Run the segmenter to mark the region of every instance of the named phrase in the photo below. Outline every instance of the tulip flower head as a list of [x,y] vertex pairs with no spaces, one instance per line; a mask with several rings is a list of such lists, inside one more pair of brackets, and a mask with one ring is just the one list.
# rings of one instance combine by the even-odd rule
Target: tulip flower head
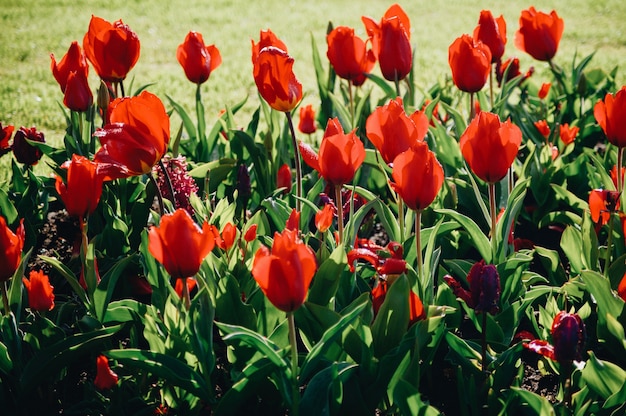
[[561,311],[555,316],[551,328],[552,344],[542,340],[533,340],[528,343],[522,344],[527,348],[562,364],[566,364],[581,359],[586,337],[586,331],[584,323],[578,314]]
[[15,273],[21,261],[25,237],[24,221],[22,218],[18,227],[14,233],[8,226],[4,217],[0,215],[0,282],[9,280]]
[[269,29],[265,30],[260,30],[260,39],[258,43],[255,43],[252,39],[252,64],[254,64],[261,50],[266,47],[273,46],[286,52],[288,51],[286,44],[281,40]]
[[83,39],[83,46],[86,56],[101,79],[107,82],[119,82],[125,79],[128,73],[134,66],[138,60],[140,53],[140,43],[136,33],[120,20],[111,23],[101,18],[92,15],[88,30]]
[[366,79],[366,74],[370,73],[376,62],[376,58],[373,51],[367,48],[367,43],[355,35],[353,28],[342,26],[338,26],[331,31],[327,36],[327,43],[328,45],[327,56],[336,74],[341,78],[351,81],[353,85],[358,86],[362,85]]
[[579,131],[579,127],[575,126],[570,127],[568,123],[563,123],[565,124],[560,125],[559,131],[561,140],[564,144],[566,146],[574,142],[577,135]]
[[67,169],[67,173],[65,183],[60,176],[56,177],[55,187],[65,205],[69,215],[78,217],[81,221],[87,216],[95,211],[99,202],[102,192],[103,178],[102,174],[99,170],[99,164],[90,160],[83,156],[74,154],[71,161],[66,162],[60,167]]
[[202,35],[198,32],[190,31],[187,35],[183,43],[178,46],[177,51],[177,59],[183,68],[186,76],[190,81],[199,85],[207,81],[211,73],[221,64],[222,60],[219,50],[215,45],[205,45]]
[[609,222],[611,214],[618,211],[620,207],[620,193],[616,191],[601,189],[595,189],[590,192],[588,202],[592,220],[595,223],[601,225],[606,224]]
[[0,157],[7,153],[11,151],[12,147],[9,143],[13,133],[14,129],[14,125],[8,125],[3,128],[0,122]]
[[336,214],[336,209],[334,205],[330,203],[326,203],[322,209],[315,214],[315,223],[316,227],[320,233],[324,233],[329,229],[333,222],[334,217]]
[[276,178],[276,184],[277,188],[285,188],[285,193],[289,193],[291,190],[293,182],[292,179],[292,175],[290,166],[286,164],[282,164],[278,170]]
[[540,120],[536,122],[534,122],[534,126],[547,141],[550,135],[550,128],[546,120]]
[[314,252],[298,238],[298,231],[285,229],[282,233],[276,232],[271,250],[263,246],[255,253],[252,274],[259,286],[271,303],[279,309],[286,312],[292,312],[298,309],[303,303],[306,297],[310,283],[317,269],[317,265]]
[[36,165],[43,155],[43,152],[37,147],[32,145],[27,141],[31,141],[45,143],[44,133],[37,131],[35,127],[27,128],[21,127],[15,134],[12,147],[14,155],[17,161],[25,165],[31,166]]
[[480,14],[478,25],[473,32],[473,37],[475,42],[479,41],[488,46],[491,53],[491,62],[494,63],[499,62],[502,56],[503,56],[507,39],[506,36],[506,22],[501,14],[498,18],[494,18],[490,10],[482,10]]
[[263,98],[273,109],[283,112],[289,112],[295,108],[302,98],[302,84],[297,80],[293,71],[294,59],[285,51],[274,46],[268,46],[260,50],[254,64],[253,73],[255,82],[260,94]]
[[65,91],[63,103],[70,110],[78,112],[85,112],[93,105],[93,95],[89,86],[86,75],[82,72],[71,71],[68,77]]
[[546,98],[551,88],[551,83],[543,83],[540,88],[538,92],[538,98],[542,99],[542,100]]
[[453,83],[461,90],[470,93],[474,93],[480,91],[486,83],[491,67],[492,56],[489,47],[485,44],[481,42],[477,42],[469,35],[465,34],[455,40],[449,47],[449,63],[452,73]]
[[109,390],[116,386],[118,379],[118,375],[114,372],[111,369],[108,362],[108,358],[103,355],[97,356],[96,364],[96,368],[97,372],[94,381],[94,385],[100,390]]
[[37,271],[32,271],[30,272],[28,280],[25,276],[22,280],[27,290],[29,306],[31,310],[36,311],[43,312],[52,310],[54,307],[54,302],[55,296],[53,292],[53,287],[50,283],[48,275],[44,274],[41,270]]
[[618,286],[618,290],[617,291],[620,298],[626,302],[626,274],[624,274]]
[[564,23],[554,10],[549,14],[538,11],[533,7],[522,11],[519,21],[520,26],[518,30],[515,34],[515,46],[540,61],[551,61],[557,51],[564,28]]
[[301,133],[306,134],[311,134],[315,133],[316,129],[315,112],[312,105],[309,104],[300,108],[298,129]]
[[521,129],[508,120],[502,124],[498,115],[483,111],[473,119],[461,137],[460,142],[461,151],[470,168],[476,176],[488,183],[495,183],[504,178],[517,155],[522,139]]
[[[496,77],[499,87],[503,82],[505,83],[515,78],[515,77],[522,76],[520,69],[519,59],[514,57],[508,59],[503,62],[499,61],[496,64]],[[534,72],[534,67],[530,67],[528,71],[522,77],[521,81],[528,79]]]
[[464,301],[471,308],[478,312],[494,314],[498,312],[499,308],[498,304],[500,297],[500,279],[496,267],[491,264],[485,264],[484,259],[472,266],[467,276],[467,281],[469,285],[469,290],[464,289],[458,281],[449,275],[444,276],[444,279],[451,288],[456,296]]
[[623,86],[616,94],[606,94],[604,101],[598,101],[594,107],[594,114],[595,118],[605,134],[609,142],[621,149],[626,147],[626,86]]
[[66,87],[70,73],[73,72],[80,75],[84,75],[84,78],[87,79],[89,68],[86,58],[77,41],[74,41],[62,59],[57,63],[53,54],[50,55],[51,61],[51,68],[53,75],[60,87],[62,92],[65,92]]

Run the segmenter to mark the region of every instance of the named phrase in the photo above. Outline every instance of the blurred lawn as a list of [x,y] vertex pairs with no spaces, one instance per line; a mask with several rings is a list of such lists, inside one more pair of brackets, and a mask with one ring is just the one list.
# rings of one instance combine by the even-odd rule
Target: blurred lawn
[[[328,22],[355,27],[364,38],[364,29],[359,17],[365,14],[379,19],[393,1],[373,0],[318,0],[314,1],[278,0],[253,1],[233,0],[172,0],[164,2],[141,0],[78,1],[73,0],[2,0],[0,8],[0,57],[0,123],[18,126],[36,126],[46,134],[47,140],[59,143],[65,123],[59,105],[63,97],[50,71],[50,52],[60,60],[73,40],[82,41],[92,13],[110,21],[121,19],[137,33],[141,42],[141,57],[125,82],[126,90],[134,77],[133,90],[142,84],[155,83],[149,89],[161,97],[167,105],[166,93],[192,111],[195,87],[187,81],[175,57],[175,51],[189,30],[201,31],[206,43],[215,43],[222,53],[223,62],[203,87],[208,123],[212,124],[220,109],[241,101],[247,94],[250,98],[237,120],[243,126],[258,103],[251,71],[250,39],[258,39],[260,29],[270,28],[287,44],[296,61],[294,71],[304,85],[305,93],[304,103],[315,103],[316,88],[311,56],[311,35],[315,38],[321,55],[326,56],[325,34]],[[538,10],[548,11],[555,9],[565,21],[565,32],[554,62],[568,68],[577,50],[579,58],[597,50],[592,66],[609,70],[619,65],[618,85],[623,85],[626,62],[626,2],[622,0],[538,0],[533,2],[461,0],[399,1],[412,21],[412,41],[416,49],[415,71],[419,88],[427,88],[439,79],[449,76],[447,49],[454,39],[464,33],[471,33],[476,24],[481,9],[489,9],[496,15],[503,14],[507,22],[508,43],[505,57],[520,56],[523,71],[532,63],[538,71],[533,79],[538,84],[547,80],[545,63],[535,62],[515,48],[513,41],[520,11],[534,4]],[[99,82],[92,69],[89,81],[95,90]]]

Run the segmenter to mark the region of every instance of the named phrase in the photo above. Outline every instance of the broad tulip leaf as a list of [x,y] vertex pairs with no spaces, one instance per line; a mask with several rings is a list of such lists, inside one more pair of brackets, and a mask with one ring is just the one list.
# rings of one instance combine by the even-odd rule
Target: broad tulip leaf
[[6,345],[1,342],[0,343],[0,372],[7,374],[12,370],[13,366],[13,364]]
[[308,301],[323,306],[328,305],[331,300],[335,295],[338,287],[342,272],[345,268],[347,262],[347,258],[344,246],[340,244],[331,254],[319,267],[315,275],[309,291]]
[[7,223],[11,224],[18,220],[18,212],[16,208],[9,197],[9,196],[4,189],[0,188],[0,214],[5,217]]
[[573,226],[568,226],[563,232],[560,245],[571,265],[572,274],[577,275],[585,268],[582,251],[583,241],[582,233]]
[[307,383],[307,387],[300,403],[300,414],[304,416],[316,416],[336,414],[336,412],[343,402],[341,385],[349,379],[355,372],[358,368],[358,365],[345,362],[338,363],[333,363],[324,369],[316,373],[314,377]]
[[622,389],[626,375],[626,371],[617,365],[610,362],[598,359],[593,352],[590,352],[585,366],[582,371],[582,379],[589,387],[593,391],[605,400]]
[[93,301],[96,313],[96,317],[101,321],[103,321],[110,301],[113,295],[117,281],[130,263],[135,259],[135,255],[130,255],[116,263],[101,279],[93,295]]
[[197,142],[197,131],[195,126],[192,120],[188,114],[185,110],[184,107],[171,98],[167,93],[166,96],[174,109],[181,118],[185,129],[190,139],[190,142],[195,143]]
[[474,245],[486,263],[491,263],[492,260],[491,247],[489,240],[475,222],[470,218],[451,209],[437,209],[436,212],[450,217],[461,225],[467,232]]
[[89,300],[85,291],[81,286],[71,270],[67,266],[57,259],[49,256],[39,255],[39,258],[54,267],[66,280],[70,285],[74,291],[82,301],[84,305],[88,307],[90,304]]
[[544,416],[555,416],[555,412],[551,403],[544,397],[532,392],[518,387],[512,386],[511,388],[516,395],[517,395],[524,407],[528,406],[533,412],[533,414]]
[[507,249],[509,246],[508,240],[515,222],[523,203],[530,180],[526,179],[517,183],[508,198],[507,206],[502,216],[496,225],[497,247],[497,258],[495,263],[499,264],[504,261],[508,254]]
[[398,346],[402,338],[407,331],[410,316],[409,305],[409,294],[410,288],[408,280],[403,273],[389,288],[384,301],[380,308],[372,326],[373,343],[375,356],[379,357],[383,356],[392,349]]
[[429,405],[421,399],[421,395],[418,389],[406,381],[404,380],[399,380],[393,391],[394,404],[398,406],[401,414],[405,415],[426,416],[436,416],[441,414],[437,409]]
[[625,303],[615,295],[611,288],[609,280],[596,272],[590,271],[583,271],[581,276],[587,290],[595,299],[598,310],[597,314],[598,318],[597,334],[599,339],[606,340],[617,341],[619,345],[623,345],[623,335],[619,331],[615,332],[616,326],[610,327],[608,320],[608,316],[623,320],[625,311]]

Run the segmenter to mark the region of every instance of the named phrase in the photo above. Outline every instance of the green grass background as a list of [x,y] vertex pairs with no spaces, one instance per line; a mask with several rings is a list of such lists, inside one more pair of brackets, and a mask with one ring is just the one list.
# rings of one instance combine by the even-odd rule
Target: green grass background
[[[202,88],[209,124],[214,121],[219,110],[242,100],[247,94],[250,98],[237,120],[242,125],[247,124],[249,115],[258,104],[250,57],[251,39],[258,39],[260,29],[270,28],[286,43],[295,61],[294,72],[304,85],[305,94],[304,103],[316,103],[316,89],[311,53],[311,36],[315,37],[321,56],[326,57],[325,35],[328,22],[355,27],[359,35],[365,36],[360,17],[365,14],[379,19],[392,2],[380,0],[279,0],[250,1],[236,0],[174,0],[170,1],[136,0],[89,1],[85,0],[0,0],[0,123],[18,126],[34,126],[43,131],[49,141],[61,141],[65,122],[59,104],[64,98],[50,71],[50,52],[60,60],[73,40],[82,41],[92,13],[113,22],[120,18],[137,33],[141,42],[141,57],[125,83],[127,90],[132,77],[135,87],[149,83],[156,83],[148,89],[163,98],[168,94],[192,112],[195,86],[188,82],[175,57],[176,49],[190,29],[202,32],[205,42],[217,44],[224,61]],[[539,10],[548,11],[555,9],[565,22],[565,31],[555,62],[568,68],[577,50],[580,57],[597,50],[592,65],[608,70],[619,65],[618,86],[624,82],[623,70],[626,65],[626,0],[576,0],[496,1],[411,0],[399,2],[409,15],[412,25],[412,42],[416,50],[415,68],[418,87],[426,88],[450,74],[447,59],[447,49],[454,39],[464,33],[471,33],[477,22],[480,10],[489,8],[496,16],[503,14],[506,20],[508,41],[504,57],[520,56],[523,71],[531,64],[538,70],[533,81],[539,83],[549,80],[545,63],[536,62],[514,47],[513,40],[521,10],[533,5]],[[90,70],[90,84],[94,90],[99,86],[95,71]]]

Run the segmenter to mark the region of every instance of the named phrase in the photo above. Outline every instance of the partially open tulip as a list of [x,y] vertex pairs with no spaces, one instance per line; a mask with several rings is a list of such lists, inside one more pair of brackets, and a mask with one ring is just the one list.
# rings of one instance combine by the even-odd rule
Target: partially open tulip
[[27,140],[36,142],[45,143],[44,133],[37,131],[35,127],[28,128],[24,127],[21,127],[15,134],[12,147],[13,153],[17,161],[28,166],[36,165],[43,155],[43,152],[37,147],[30,144]]
[[308,103],[308,105],[300,107],[298,130],[304,134],[311,134],[315,133],[316,129],[315,112],[312,105]]
[[538,98],[542,99],[542,100],[546,98],[551,88],[551,83],[543,83],[540,88],[537,95],[538,95]]
[[317,229],[322,233],[326,232],[330,227],[332,225],[335,214],[336,209],[332,204],[328,203],[324,205],[323,209],[315,214],[315,224]]
[[400,5],[394,3],[385,13],[379,23],[369,17],[363,16],[362,19],[369,37],[372,44],[372,49],[379,62],[381,71],[385,79],[392,81],[398,81],[403,79],[410,73],[412,66],[412,50],[410,42],[410,33],[411,29],[410,20]]
[[449,275],[445,276],[444,279],[451,288],[456,296],[465,301],[468,306],[478,312],[494,314],[498,312],[499,308],[498,304],[500,296],[500,280],[499,275],[495,266],[491,264],[485,264],[483,259],[472,266],[467,276],[467,282],[469,285],[469,290],[464,289],[458,281]]
[[594,107],[594,114],[595,118],[605,134],[609,142],[621,149],[626,147],[626,86],[623,86],[616,94],[606,94],[604,101],[598,101]]
[[190,81],[197,84],[201,84],[208,80],[211,73],[221,64],[222,60],[219,50],[215,45],[205,45],[202,35],[198,32],[190,31],[182,44],[178,46],[177,53],[177,59],[183,68],[186,76]]
[[17,269],[21,261],[25,237],[24,221],[22,218],[18,227],[14,233],[8,226],[4,217],[0,215],[0,282],[5,281],[11,278]]
[[352,181],[357,170],[361,165],[365,158],[365,151],[363,143],[356,135],[354,130],[347,134],[343,132],[343,128],[337,118],[329,120],[319,150],[319,155],[315,153],[311,147],[301,142],[299,144],[303,159],[307,165],[314,169],[328,182],[336,186],[341,186]]
[[560,138],[563,143],[566,146],[574,142],[577,135],[579,131],[579,127],[575,126],[570,127],[568,123],[561,124],[559,130],[560,134]]
[[224,227],[221,234],[221,243],[220,247],[224,250],[229,250],[234,244],[237,234],[237,229],[235,225],[230,222],[228,222]]
[[622,300],[624,300],[626,303],[626,274],[624,274],[618,286],[618,294]]
[[618,212],[620,205],[620,193],[617,191],[602,189],[595,189],[590,192],[588,202],[592,221],[600,225],[607,224],[610,219],[611,213]]
[[258,43],[255,43],[252,39],[252,64],[254,64],[261,50],[266,47],[273,46],[286,52],[288,51],[286,44],[281,40],[269,29],[265,30],[260,30],[260,39]]
[[422,210],[428,207],[434,200],[442,186],[444,178],[444,173],[441,165],[433,152],[429,150],[428,145],[424,142],[417,142],[410,148],[396,157],[393,162],[392,179],[393,177],[392,187],[398,194],[409,208],[413,210]]
[[144,90],[140,95],[133,97],[125,97],[116,99],[111,102],[108,111],[109,123],[95,132],[94,136],[98,137],[102,146],[95,156],[95,161],[110,167],[106,170],[107,179],[113,179],[149,173],[154,165],[159,161],[166,152],[170,137],[170,121],[163,104],[158,97]]
[[93,105],[93,95],[89,86],[86,75],[82,72],[77,72],[71,71],[68,77],[65,90],[63,103],[70,110],[78,112],[85,112]]
[[249,243],[255,240],[257,235],[257,231],[258,225],[256,224],[252,224],[246,231],[244,234],[244,240],[248,243]]
[[215,243],[209,224],[205,221],[200,229],[185,209],[177,209],[174,213],[162,215],[159,226],[151,226],[148,232],[149,240],[149,250],[156,260],[163,265],[172,278],[185,278],[194,276],[199,270],[201,265],[205,258],[214,247]]
[[291,191],[292,185],[292,175],[290,166],[286,164],[282,164],[278,170],[276,180],[276,184],[277,188],[285,188],[285,192],[288,193]]
[[288,312],[294,311],[302,305],[307,295],[309,286],[317,269],[317,265],[314,252],[298,238],[298,231],[285,229],[282,233],[276,232],[271,250],[263,246],[256,252],[252,270],[252,274],[263,292],[274,306],[283,311]]
[[[505,83],[509,81],[518,76],[521,76],[519,59],[515,57],[507,59],[503,62],[499,61],[496,64],[496,77],[499,87],[503,82]],[[534,68],[530,67],[528,71],[524,74],[521,80],[523,81],[530,77],[534,72]]]
[[68,51],[58,63],[57,63],[53,54],[50,55],[51,61],[51,68],[53,75],[60,87],[62,92],[65,92],[68,79],[71,72],[82,74],[87,78],[89,69],[87,60],[77,41],[73,41]]
[[302,98],[302,84],[297,80],[293,71],[294,60],[287,52],[272,46],[264,48],[260,51],[254,64],[253,73],[255,82],[259,92],[263,98],[273,109],[283,112],[289,112],[295,108]]
[[566,364],[581,358],[584,346],[586,336],[586,332],[584,323],[578,314],[561,311],[554,318],[551,328],[552,344],[542,340],[533,340],[523,346],[562,364]]
[[136,33],[120,20],[111,23],[101,18],[92,15],[88,30],[83,39],[83,46],[86,56],[102,80],[109,82],[118,82],[124,80],[129,72],[137,62],[140,54],[140,43]]
[[550,128],[546,120],[540,120],[533,123],[535,127],[539,132],[546,140],[549,138],[550,134]]
[[100,390],[109,390],[116,386],[118,379],[118,375],[114,372],[111,369],[108,362],[108,358],[103,355],[97,356],[96,364],[96,368],[97,372],[94,381],[94,385]]
[[491,62],[494,63],[498,62],[501,58],[504,52],[507,39],[506,36],[506,22],[501,14],[498,18],[494,18],[490,10],[482,10],[480,14],[478,25],[474,30],[473,35],[474,40],[477,42],[479,41],[488,46],[491,53]]
[[376,62],[376,58],[373,51],[368,46],[361,38],[355,35],[353,28],[342,26],[338,26],[331,31],[327,36],[327,56],[331,64],[337,75],[341,78],[351,81],[353,85],[358,86],[362,85],[366,79],[366,74],[370,73]]
[[521,130],[509,120],[502,123],[498,115],[483,111],[473,119],[461,137],[460,142],[461,151],[471,170],[482,180],[489,183],[495,183],[504,178],[516,157],[522,140]]
[[86,216],[94,212],[99,202],[102,191],[103,178],[102,174],[99,170],[99,164],[90,160],[83,156],[74,154],[71,160],[63,164],[61,167],[67,169],[66,179],[65,183],[60,176],[56,177],[55,187],[64,204],[69,215],[77,217],[82,221]]
[[557,51],[564,28],[564,23],[554,10],[549,14],[542,12],[538,12],[534,7],[530,7],[529,9],[522,11],[519,21],[520,26],[518,30],[515,34],[515,44],[520,50],[524,51],[536,59],[542,61],[549,61],[553,58]]
[[449,63],[452,73],[453,83],[461,90],[470,93],[474,93],[480,91],[486,83],[490,71],[492,58],[490,50],[488,46],[481,42],[475,42],[472,36],[465,34],[453,41],[449,48]]
[[428,117],[421,111],[417,111],[409,115],[406,114],[401,97],[398,97],[383,106],[377,108],[371,113],[366,122],[366,134],[368,138],[380,153],[385,163],[391,164],[398,155],[408,149],[414,144],[419,141],[423,141],[428,131],[429,125]]
[[298,231],[299,229],[300,219],[300,215],[301,213],[294,208],[291,212],[290,215],[287,220],[285,225],[285,229],[290,230],[294,230]]
[[14,125],[8,125],[3,128],[0,122],[0,157],[7,153],[11,151],[11,146],[9,142],[12,136],[14,129]]
[[44,274],[41,270],[37,271],[33,271],[30,272],[28,280],[25,276],[22,280],[27,290],[28,296],[29,308],[34,311],[38,311],[43,312],[52,310],[54,307],[54,302],[55,296],[53,292],[53,287],[50,283],[48,275]]

